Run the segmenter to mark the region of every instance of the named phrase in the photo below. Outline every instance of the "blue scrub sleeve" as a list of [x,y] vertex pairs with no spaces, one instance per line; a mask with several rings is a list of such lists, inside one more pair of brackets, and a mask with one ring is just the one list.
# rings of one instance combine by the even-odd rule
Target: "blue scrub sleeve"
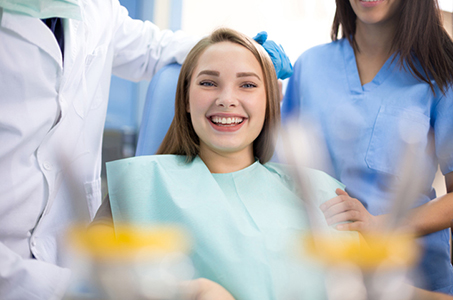
[[433,128],[434,126],[435,142],[436,154],[438,158],[441,170],[444,175],[453,171],[453,85],[445,95],[441,96],[434,110],[433,114],[435,118]]

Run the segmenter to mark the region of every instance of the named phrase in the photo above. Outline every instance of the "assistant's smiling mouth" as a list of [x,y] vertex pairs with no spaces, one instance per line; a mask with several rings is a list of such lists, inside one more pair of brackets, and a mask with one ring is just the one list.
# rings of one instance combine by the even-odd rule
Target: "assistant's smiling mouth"
[[359,0],[363,5],[368,6],[373,6],[381,3],[385,1],[383,0]]

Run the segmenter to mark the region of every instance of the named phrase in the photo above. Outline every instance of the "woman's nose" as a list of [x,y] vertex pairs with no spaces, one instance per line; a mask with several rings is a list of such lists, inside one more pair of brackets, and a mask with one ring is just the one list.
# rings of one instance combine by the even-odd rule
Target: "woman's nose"
[[216,101],[216,104],[221,107],[227,108],[232,107],[236,107],[238,102],[234,92],[232,89],[228,88],[229,89],[225,89],[221,92]]

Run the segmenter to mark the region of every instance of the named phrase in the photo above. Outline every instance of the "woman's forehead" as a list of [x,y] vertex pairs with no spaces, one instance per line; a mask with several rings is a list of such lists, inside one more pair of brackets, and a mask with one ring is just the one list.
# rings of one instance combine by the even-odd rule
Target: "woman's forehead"
[[195,72],[195,76],[202,70],[210,70],[219,72],[224,71],[232,71],[243,72],[252,71],[262,73],[261,65],[260,64],[253,53],[245,47],[236,43],[226,41],[213,44],[209,46],[201,53],[194,70]]

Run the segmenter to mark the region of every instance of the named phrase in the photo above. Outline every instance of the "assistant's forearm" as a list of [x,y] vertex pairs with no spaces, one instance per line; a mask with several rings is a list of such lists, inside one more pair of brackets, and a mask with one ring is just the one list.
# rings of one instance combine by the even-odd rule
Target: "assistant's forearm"
[[418,235],[423,235],[431,233],[451,227],[451,223],[453,219],[453,191],[443,196],[437,198],[425,204],[413,209],[409,215],[407,225]]
[[415,294],[413,299],[416,300],[453,300],[453,296],[441,293],[429,291],[417,288],[415,288]]

